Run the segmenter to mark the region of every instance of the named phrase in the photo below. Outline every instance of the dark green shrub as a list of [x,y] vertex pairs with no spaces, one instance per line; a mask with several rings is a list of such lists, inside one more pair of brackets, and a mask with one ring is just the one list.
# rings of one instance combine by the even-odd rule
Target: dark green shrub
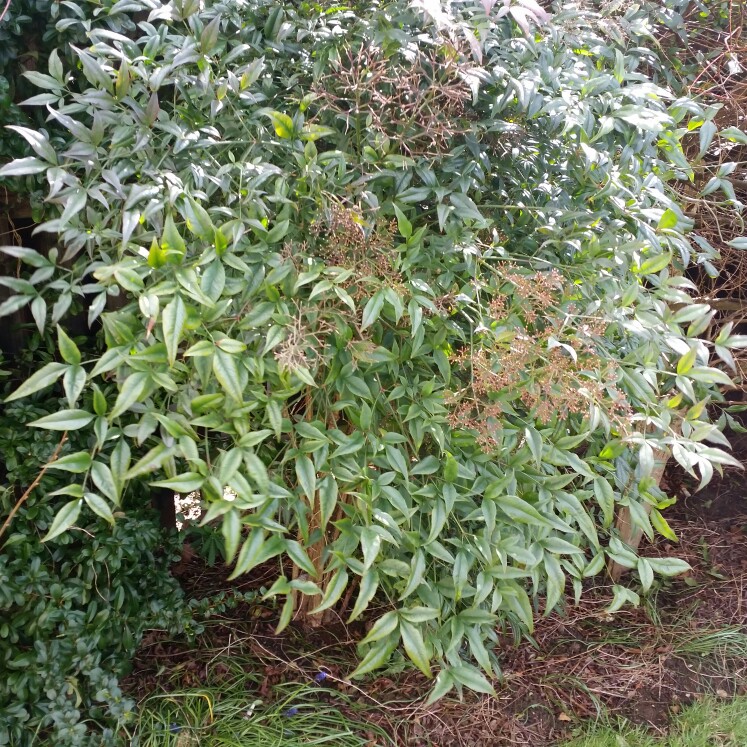
[[[146,628],[186,631],[192,624],[178,585],[168,572],[175,557],[175,543],[166,541],[150,513],[135,510],[121,516],[114,526],[91,514],[75,530],[45,544],[40,541],[66,497],[53,494],[63,484],[50,472],[22,505],[0,542],[0,744],[21,747],[28,745],[95,745],[119,743],[115,737],[131,719],[134,703],[121,693],[117,679],[128,670],[129,662]],[[25,427],[29,420],[56,409],[56,400],[7,405],[0,416],[0,453],[5,455],[6,484],[0,491],[0,515],[5,519],[23,491],[18,486],[30,485],[59,442],[59,435]]]

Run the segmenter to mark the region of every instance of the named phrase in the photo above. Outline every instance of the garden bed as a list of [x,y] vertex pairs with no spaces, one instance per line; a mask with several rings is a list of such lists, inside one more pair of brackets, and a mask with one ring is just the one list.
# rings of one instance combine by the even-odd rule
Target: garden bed
[[[683,498],[666,514],[681,542],[673,548],[666,539],[642,550],[647,555],[677,555],[692,564],[692,573],[657,586],[639,608],[627,608],[611,616],[605,613],[611,590],[601,582],[586,594],[581,604],[538,621],[533,639],[515,644],[509,635],[504,639],[503,676],[496,698],[468,693],[463,702],[446,698],[429,707],[424,705],[429,682],[402,662],[376,678],[349,683],[345,677],[355,666],[355,641],[360,639],[362,623],[350,630],[342,622],[320,629],[289,628],[283,635],[275,636],[276,610],[259,599],[259,589],[271,583],[273,568],[230,583],[220,562],[210,568],[200,556],[188,553],[175,569],[189,597],[215,599],[215,614],[208,619],[205,633],[195,642],[166,640],[155,632],[144,639],[126,687],[142,701],[154,693],[182,693],[200,689],[218,701],[228,686],[235,685],[237,661],[245,675],[247,706],[257,699],[268,705],[285,698],[292,683],[315,687],[319,709],[332,705],[357,726],[362,744],[383,744],[382,728],[395,744],[448,746],[551,745],[567,737],[581,721],[616,714],[661,733],[672,714],[708,693],[723,698],[746,692],[747,628],[747,501],[742,474],[734,469],[698,493]],[[675,493],[688,494],[688,484],[673,470],[665,478]],[[747,456],[747,437],[731,434],[737,455]],[[232,609],[218,610],[234,594],[247,596]],[[303,690],[307,708],[310,692]],[[295,715],[288,715],[289,729]]]

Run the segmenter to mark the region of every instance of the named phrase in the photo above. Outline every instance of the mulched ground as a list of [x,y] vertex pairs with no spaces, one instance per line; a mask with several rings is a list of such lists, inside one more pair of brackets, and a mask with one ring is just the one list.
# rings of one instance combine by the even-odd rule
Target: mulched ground
[[[747,641],[732,634],[747,634],[747,493],[744,475],[735,469],[694,495],[682,499],[665,514],[681,541],[675,547],[665,540],[641,549],[649,556],[677,555],[692,564],[693,572],[663,585],[639,608],[606,615],[611,590],[601,584],[587,591],[580,605],[538,621],[533,641],[506,641],[501,660],[504,675],[495,698],[466,694],[464,702],[445,699],[428,708],[422,704],[429,685],[418,673],[389,672],[376,680],[352,684],[344,681],[354,658],[354,644],[362,629],[348,629],[341,623],[314,630],[291,629],[280,637],[274,634],[275,612],[268,604],[240,602],[235,608],[217,613],[198,642],[170,641],[155,633],[144,640],[125,688],[140,697],[177,688],[218,686],[229,674],[228,657],[245,657],[253,662],[256,676],[246,700],[271,698],[275,684],[291,681],[312,683],[324,671],[319,699],[329,699],[331,690],[338,690],[365,709],[368,719],[387,728],[398,744],[419,747],[500,747],[504,745],[550,746],[567,737],[579,722],[607,711],[662,732],[671,714],[706,693],[724,697],[747,692]],[[243,592],[259,589],[272,579],[260,572],[237,585],[227,582],[220,566],[209,568],[199,557],[191,557],[175,568],[189,597],[205,598],[236,587]],[[673,493],[688,496],[688,482],[673,469],[665,478]],[[732,436],[736,453],[747,459],[747,436]]]

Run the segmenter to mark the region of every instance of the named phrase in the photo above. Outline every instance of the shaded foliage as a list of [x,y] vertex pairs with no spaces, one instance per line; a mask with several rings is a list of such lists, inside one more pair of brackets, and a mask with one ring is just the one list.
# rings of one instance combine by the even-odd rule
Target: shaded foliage
[[[132,722],[134,703],[123,695],[118,684],[146,628],[157,627],[183,633],[192,625],[178,586],[167,571],[176,551],[173,543],[164,548],[163,537],[150,515],[137,510],[122,516],[113,528],[94,515],[82,519],[75,531],[46,544],[40,539],[52,523],[57,509],[67,501],[56,492],[64,483],[48,472],[28,499],[21,504],[8,531],[0,539],[0,671],[0,744],[18,746],[35,744],[96,745],[119,743],[114,727]],[[1,515],[8,516],[24,486],[32,484],[40,465],[49,459],[60,440],[59,434],[22,427],[30,420],[56,410],[59,402],[55,397],[8,405],[0,418],[0,449],[5,456],[5,481],[0,497]],[[81,445],[72,435],[72,445],[63,446],[62,455]]]

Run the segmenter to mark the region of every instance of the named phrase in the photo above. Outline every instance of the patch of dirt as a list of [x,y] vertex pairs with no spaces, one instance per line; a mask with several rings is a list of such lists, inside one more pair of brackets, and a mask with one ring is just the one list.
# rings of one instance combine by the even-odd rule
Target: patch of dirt
[[[747,692],[747,650],[736,656],[734,645],[747,646],[747,604],[747,493],[744,474],[732,469],[699,493],[674,469],[664,478],[671,493],[688,496],[666,511],[667,519],[681,541],[675,545],[664,539],[640,549],[646,556],[676,556],[687,560],[694,569],[685,576],[660,584],[640,608],[627,608],[611,616],[604,612],[611,598],[611,588],[598,580],[585,591],[581,604],[538,621],[533,640],[516,644],[507,636],[501,657],[502,679],[495,698],[466,693],[463,701],[444,699],[429,708],[423,705],[430,685],[420,674],[395,667],[376,679],[353,683],[344,679],[354,666],[355,642],[365,633],[362,624],[349,629],[341,620],[312,630],[292,626],[280,636],[274,634],[277,611],[251,594],[270,584],[277,567],[258,568],[250,577],[229,583],[220,564],[210,568],[196,555],[187,553],[176,569],[189,598],[215,599],[206,631],[194,642],[168,640],[155,632],[144,639],[125,688],[141,697],[153,692],[195,686],[210,688],[231,676],[231,658],[242,657],[257,663],[246,701],[274,698],[273,689],[287,682],[318,683],[320,702],[326,702],[338,692],[371,722],[388,730],[396,744],[411,747],[454,747],[551,746],[563,740],[580,721],[607,711],[662,733],[672,713],[707,693],[725,697]],[[736,453],[747,457],[747,436],[732,437]],[[224,593],[229,600],[237,591],[248,598],[228,607],[216,595]],[[622,580],[636,588],[634,577]]]

